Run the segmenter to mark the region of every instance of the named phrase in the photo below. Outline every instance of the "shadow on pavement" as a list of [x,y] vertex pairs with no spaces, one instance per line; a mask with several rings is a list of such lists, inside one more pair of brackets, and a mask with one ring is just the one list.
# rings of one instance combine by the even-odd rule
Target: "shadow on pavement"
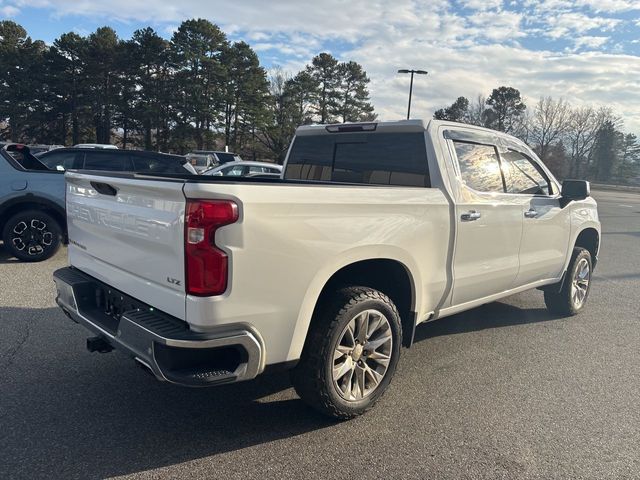
[[415,341],[420,341],[439,336],[471,332],[495,328],[557,320],[562,317],[550,313],[544,308],[522,309],[515,306],[500,302],[494,302],[468,311],[421,325],[416,328]]
[[[0,337],[0,464],[7,478],[102,478],[145,471],[275,441],[331,426],[336,423],[307,408],[291,391],[287,373],[259,377],[254,381],[206,389],[188,389],[158,382],[139,369],[122,354],[99,355],[83,351],[84,329],[70,323],[57,308],[33,309],[0,307],[0,324],[17,334]],[[421,326],[416,330],[416,341],[423,341],[433,337],[520,324],[548,321],[555,319],[543,309],[524,310],[502,303],[493,303],[459,315]]]
[[[287,373],[265,375],[253,381],[213,388],[191,389],[158,382],[120,353],[92,354],[83,350],[84,331],[78,326],[67,327],[69,322],[56,308],[30,309],[0,307],[0,324],[24,323],[25,335],[14,335],[10,345],[0,337],[0,462],[3,478],[103,478],[148,470],[261,444],[327,427],[336,423],[310,410],[291,391],[262,403],[258,400],[291,387]],[[59,335],[44,339],[40,319],[63,326]]]
[[0,241],[0,264],[16,263],[19,261],[9,253],[8,250],[4,248],[4,245],[2,241]]

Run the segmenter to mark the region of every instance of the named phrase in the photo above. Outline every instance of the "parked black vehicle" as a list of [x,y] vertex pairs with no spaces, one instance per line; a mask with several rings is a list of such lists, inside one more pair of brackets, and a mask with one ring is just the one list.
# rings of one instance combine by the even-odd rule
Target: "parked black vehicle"
[[72,169],[85,170],[124,171],[162,173],[197,173],[191,164],[183,156],[144,151],[115,149],[75,148],[62,148],[43,153],[37,158],[51,170],[68,170]]

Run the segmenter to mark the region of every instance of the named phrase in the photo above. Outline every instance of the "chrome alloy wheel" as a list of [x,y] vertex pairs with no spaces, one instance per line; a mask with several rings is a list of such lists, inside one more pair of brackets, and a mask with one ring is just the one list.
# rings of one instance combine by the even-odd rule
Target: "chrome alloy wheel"
[[579,262],[576,268],[574,278],[572,279],[571,294],[571,299],[576,309],[578,309],[584,304],[588,291],[590,279],[590,269],[588,260],[586,258],[582,258]]
[[378,310],[370,309],[364,311],[357,315],[349,322],[340,335],[334,351],[332,377],[334,385],[338,393],[347,401],[358,401],[371,394],[376,389],[383,379],[388,369],[391,358],[393,343],[391,327],[387,317]]
[[36,218],[26,221],[23,220],[18,222],[11,231],[11,240],[14,246],[17,250],[22,251],[30,255],[39,255],[48,247],[52,245],[54,239],[53,233],[48,230],[47,224]]

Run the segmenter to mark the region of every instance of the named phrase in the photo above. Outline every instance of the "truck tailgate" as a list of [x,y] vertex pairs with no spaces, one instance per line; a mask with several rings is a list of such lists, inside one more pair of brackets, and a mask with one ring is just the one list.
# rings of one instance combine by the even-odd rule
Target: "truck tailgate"
[[184,260],[184,222],[185,200],[182,181],[144,180],[114,176],[104,176],[67,172],[66,203],[69,239],[69,260],[72,265],[109,285],[115,285],[123,292],[180,319],[185,319]]

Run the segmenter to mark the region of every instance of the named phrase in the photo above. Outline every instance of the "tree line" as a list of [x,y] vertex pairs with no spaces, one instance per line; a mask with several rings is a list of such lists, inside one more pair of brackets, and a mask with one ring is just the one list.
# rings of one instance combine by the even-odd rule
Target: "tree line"
[[623,131],[623,121],[608,107],[579,106],[575,107],[562,99],[555,99],[549,96],[540,98],[532,109],[527,108],[518,90],[512,87],[503,86],[493,90],[488,97],[480,95],[472,101],[463,96],[459,97],[449,106],[435,111],[434,118],[478,125],[509,133],[519,138],[529,145],[549,168],[560,178],[583,178],[603,182],[628,183],[637,182],[640,175],[640,142],[637,136]]
[[111,27],[101,27],[86,37],[73,32],[63,34],[50,45],[30,38],[23,27],[12,21],[0,21],[0,138],[16,142],[72,145],[86,142],[117,143],[122,147],[182,153],[194,149],[228,148],[249,157],[267,157],[281,162],[297,126],[301,124],[372,120],[376,118],[367,87],[370,78],[357,62],[341,62],[328,53],[320,53],[301,71],[293,75],[278,69],[268,72],[262,67],[254,50],[245,42],[231,42],[218,26],[202,18],[183,21],[168,41],[150,27],[136,30],[129,40],[121,39]]

